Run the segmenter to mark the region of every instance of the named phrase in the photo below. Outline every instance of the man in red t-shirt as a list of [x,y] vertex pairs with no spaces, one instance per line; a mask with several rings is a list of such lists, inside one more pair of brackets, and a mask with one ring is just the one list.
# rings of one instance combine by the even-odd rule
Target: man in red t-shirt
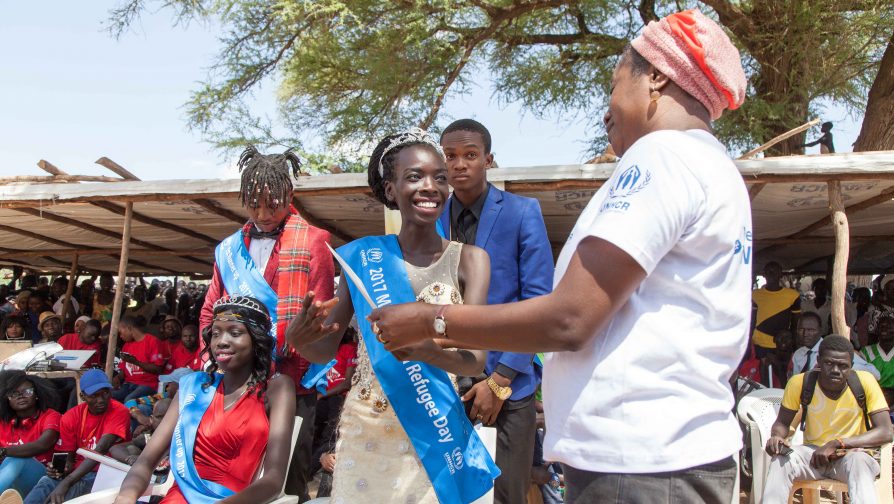
[[197,327],[193,325],[187,325],[182,329],[179,343],[172,348],[171,357],[166,366],[166,372],[170,373],[172,371],[179,368],[188,368],[194,370],[200,370],[202,366],[200,355]]
[[127,409],[120,403],[111,398],[111,385],[106,376],[101,370],[92,369],[85,372],[81,379],[81,398],[85,401],[63,415],[60,422],[60,437],[56,447],[57,451],[69,453],[65,468],[60,474],[51,467],[47,469],[48,476],[43,477],[24,500],[24,504],[60,503],[86,494],[91,491],[98,467],[96,462],[76,455],[77,449],[83,448],[104,454],[115,444],[130,439],[130,417]]
[[154,336],[141,331],[137,327],[134,319],[125,316],[119,323],[119,334],[125,343],[120,352],[121,361],[119,365],[121,383],[117,389],[112,392],[112,397],[121,402],[155,393],[158,386],[158,376],[163,373],[166,362],[165,350],[161,341]]
[[99,366],[100,362],[101,344],[98,339],[101,331],[101,326],[99,322],[91,319],[84,323],[78,333],[69,333],[62,336],[58,342],[64,350],[91,350],[95,353],[85,362],[84,367],[90,368]]

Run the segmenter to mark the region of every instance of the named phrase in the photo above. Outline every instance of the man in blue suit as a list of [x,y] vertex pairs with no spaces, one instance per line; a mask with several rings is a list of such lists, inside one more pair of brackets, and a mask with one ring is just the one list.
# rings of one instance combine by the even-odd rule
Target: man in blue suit
[[[447,160],[449,181],[454,190],[440,218],[442,227],[452,240],[475,245],[487,251],[491,261],[491,278],[488,295],[488,304],[508,303],[550,293],[553,279],[553,256],[538,201],[502,191],[487,182],[487,169],[493,165],[490,133],[482,124],[468,118],[451,123],[442,133],[441,141]],[[533,456],[536,414],[534,407],[534,393],[540,381],[541,372],[530,354],[491,351],[484,371],[488,375],[476,383],[463,396],[472,420],[496,426],[498,435],[496,461],[503,474],[495,481],[495,504],[516,504],[526,502]]]

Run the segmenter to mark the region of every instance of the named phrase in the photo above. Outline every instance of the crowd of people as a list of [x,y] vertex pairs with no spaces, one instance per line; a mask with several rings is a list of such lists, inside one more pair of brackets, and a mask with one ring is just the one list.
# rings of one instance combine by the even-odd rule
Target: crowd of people
[[[767,265],[767,288],[754,292],[753,331],[749,331],[751,212],[746,187],[722,144],[712,135],[711,122],[744,102],[746,82],[738,51],[721,28],[695,9],[650,22],[623,52],[615,70],[605,124],[619,166],[583,211],[554,267],[552,248],[538,201],[500,190],[486,180],[494,161],[490,131],[474,119],[455,120],[436,137],[415,127],[379,140],[366,167],[370,191],[383,205],[400,213],[399,234],[359,238],[331,253],[329,233],[307,223],[293,205],[293,182],[303,167],[294,152],[264,155],[251,146],[240,155],[240,198],[248,221],[216,247],[214,271],[208,287],[157,283],[132,285],[119,327],[119,348],[103,345],[114,310],[115,286],[111,275],[82,283],[69,299],[66,280],[23,276],[20,293],[4,306],[3,338],[56,342],[70,349],[95,349],[100,364],[114,351],[118,370],[111,379],[95,368],[82,374],[78,397],[66,382],[54,383],[20,372],[4,372],[0,384],[0,482],[30,503],[61,502],[90,491],[97,464],[75,454],[83,447],[132,464],[114,502],[131,504],[145,491],[155,470],[168,467],[174,483],[161,502],[269,502],[282,491],[308,501],[315,472],[322,474],[316,496],[331,496],[332,502],[470,503],[492,489],[496,504],[535,502],[732,502],[741,437],[730,384],[752,339],[756,378],[787,380],[784,403],[767,450],[774,458],[766,502],[781,502],[794,477],[829,476],[863,485],[877,469],[863,450],[891,439],[885,394],[893,384],[894,335],[889,317],[894,291],[866,304],[855,294],[853,341],[863,352],[857,360],[850,340],[829,333],[827,289],[816,280],[809,303],[780,286],[781,266]],[[786,436],[798,409],[804,409],[807,446],[790,450]],[[494,456],[490,457],[478,425],[496,429]],[[841,409],[863,411],[859,423],[827,409],[834,400]]]

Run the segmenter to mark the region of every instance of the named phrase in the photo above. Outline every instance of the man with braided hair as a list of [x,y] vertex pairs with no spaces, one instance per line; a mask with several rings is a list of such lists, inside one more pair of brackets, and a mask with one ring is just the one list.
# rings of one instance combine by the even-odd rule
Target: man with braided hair
[[297,390],[296,415],[303,419],[286,484],[286,493],[299,496],[302,502],[309,499],[307,485],[311,454],[316,396],[314,391],[300,386],[310,363],[285,343],[284,332],[289,323],[301,310],[301,303],[306,293],[313,291],[317,300],[324,301],[332,298],[334,270],[332,257],[326,245],[330,238],[328,232],[309,225],[292,205],[293,187],[291,176],[299,176],[301,164],[297,156],[290,151],[280,154],[261,155],[255,147],[248,147],[241,155],[238,164],[241,174],[240,199],[248,214],[248,222],[238,231],[226,239],[217,247],[213,278],[208,288],[200,318],[200,332],[211,326],[214,302],[227,295],[248,295],[264,301],[274,323],[276,371],[293,378]]

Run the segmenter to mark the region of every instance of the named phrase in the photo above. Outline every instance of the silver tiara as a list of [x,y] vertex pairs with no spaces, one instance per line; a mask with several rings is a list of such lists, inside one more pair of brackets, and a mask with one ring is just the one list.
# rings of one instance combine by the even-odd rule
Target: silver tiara
[[265,317],[269,318],[269,314],[261,306],[256,300],[245,296],[224,296],[213,303],[213,311],[217,311],[220,307],[232,307],[243,308],[255,311],[261,314]]
[[389,142],[383,151],[379,163],[378,170],[380,177],[384,178],[384,170],[382,162],[389,151],[407,144],[423,143],[434,148],[442,159],[446,160],[444,152],[439,143],[429,133],[422,129],[417,127],[410,127],[412,128],[398,134],[393,138]]

